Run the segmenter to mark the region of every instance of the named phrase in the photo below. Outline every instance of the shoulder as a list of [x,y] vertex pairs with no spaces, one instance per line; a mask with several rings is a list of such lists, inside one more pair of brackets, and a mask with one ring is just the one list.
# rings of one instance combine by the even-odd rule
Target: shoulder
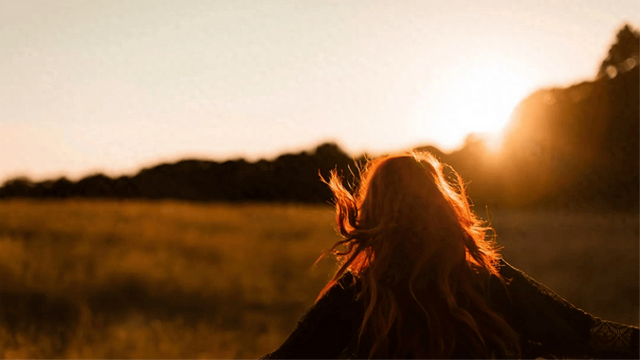
[[349,271],[347,271],[338,279],[337,283],[341,288],[349,290],[353,290],[358,288],[360,284],[360,281],[358,277],[353,274]]
[[543,295],[548,299],[566,305],[570,305],[569,302],[564,299],[542,283],[536,280],[523,271],[514,267],[503,259],[499,259],[499,272],[504,282],[511,291],[523,291],[530,294]]
[[324,302],[322,303],[332,302],[330,303],[339,302],[355,302],[361,286],[360,280],[350,272],[345,272],[322,297],[318,299],[317,303]]
[[498,265],[499,275],[491,275],[489,282],[489,287],[488,291],[492,302],[506,315],[515,315],[522,312],[522,310],[534,300],[536,294],[540,293],[540,284],[538,283],[522,271],[514,267],[503,259],[499,259]]
[[523,291],[527,292],[532,290],[539,291],[547,288],[536,281],[524,272],[521,270],[514,267],[503,259],[499,259],[498,264],[499,276],[492,276],[492,288],[494,291],[498,287],[502,288],[501,291],[507,291],[511,292],[516,291]]
[[514,277],[521,277],[526,276],[526,274],[520,270],[514,267],[510,264],[505,261],[504,259],[500,258],[498,262],[498,266],[500,275],[504,278],[508,279],[512,279]]
[[498,265],[500,277],[495,276],[492,278],[490,288],[492,292],[503,300],[502,304],[516,302],[519,307],[528,303],[533,302],[540,306],[540,300],[546,302],[551,300],[554,302],[566,302],[566,301],[542,284],[538,282],[524,272],[514,267],[503,259],[500,259]]

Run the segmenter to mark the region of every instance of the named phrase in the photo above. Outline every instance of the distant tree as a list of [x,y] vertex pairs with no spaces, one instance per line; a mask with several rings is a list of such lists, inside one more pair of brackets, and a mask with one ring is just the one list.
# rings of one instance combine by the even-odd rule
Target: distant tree
[[112,197],[115,195],[114,192],[113,180],[109,177],[102,174],[96,174],[84,178],[79,181],[75,185],[75,195],[85,197]]
[[632,28],[626,23],[617,34],[615,43],[611,46],[607,57],[602,63],[599,69],[598,78],[606,76],[611,77],[615,77],[617,73],[628,70],[637,64],[639,60],[640,40],[640,32]]
[[56,180],[50,180],[44,181],[38,184],[41,189],[40,196],[44,197],[61,198],[67,198],[73,196],[73,189],[74,183],[69,180],[65,177],[62,177]]
[[0,189],[0,198],[17,197],[28,197],[33,195],[34,184],[31,180],[26,177],[18,177],[11,179],[7,180]]
[[317,146],[312,155],[315,159],[314,167],[316,175],[319,168],[323,176],[328,178],[330,170],[337,168],[342,170],[346,170],[353,165],[353,159],[335,143],[331,142],[327,142]]

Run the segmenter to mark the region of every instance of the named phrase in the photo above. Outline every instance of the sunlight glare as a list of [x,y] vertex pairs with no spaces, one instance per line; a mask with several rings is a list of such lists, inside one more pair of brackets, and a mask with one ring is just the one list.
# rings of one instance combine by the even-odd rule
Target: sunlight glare
[[456,64],[442,73],[439,79],[426,93],[421,103],[416,106],[413,120],[418,133],[433,138],[443,149],[450,150],[461,146],[469,133],[480,133],[487,142],[487,149],[496,150],[500,147],[500,134],[518,103],[526,97],[534,80],[531,76],[525,76],[525,71],[504,59],[495,58],[468,59],[462,63]]

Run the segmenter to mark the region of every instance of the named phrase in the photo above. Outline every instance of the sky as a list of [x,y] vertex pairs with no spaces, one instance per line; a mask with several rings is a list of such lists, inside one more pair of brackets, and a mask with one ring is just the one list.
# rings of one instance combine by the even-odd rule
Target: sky
[[324,141],[334,141],[354,156],[362,152],[373,154],[431,144],[449,152],[461,146],[468,133],[477,132],[492,140],[509,120],[510,113],[520,100],[537,89],[565,86],[592,79],[624,21],[637,28],[640,23],[640,4],[637,0],[525,1],[498,0],[458,1],[306,1],[88,0],[0,0],[0,182],[23,174],[35,180],[65,176],[73,180],[99,171],[113,176],[135,173],[143,167],[186,158],[221,160],[244,157],[249,160],[270,159],[282,153],[311,150]]

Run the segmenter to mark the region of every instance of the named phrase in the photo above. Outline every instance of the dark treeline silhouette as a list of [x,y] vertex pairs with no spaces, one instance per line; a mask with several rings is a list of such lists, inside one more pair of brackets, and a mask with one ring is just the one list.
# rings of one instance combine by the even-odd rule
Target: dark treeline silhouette
[[[638,211],[639,201],[639,139],[640,135],[638,51],[639,33],[626,24],[619,31],[606,59],[600,65],[596,79],[562,89],[548,89],[537,91],[521,102],[514,112],[506,133],[501,153],[492,155],[483,141],[472,135],[460,150],[449,154],[438,154],[441,160],[451,165],[469,182],[469,196],[479,205],[516,208],[533,207],[575,209]],[[433,152],[434,148],[424,147]]]
[[[442,161],[453,166],[470,183],[469,193],[477,205],[490,205],[494,207],[533,207],[637,211],[639,203],[639,127],[640,117],[638,57],[639,32],[625,25],[618,33],[607,57],[598,68],[596,79],[562,89],[548,89],[537,91],[521,102],[514,112],[500,154],[491,154],[483,141],[471,135],[460,150],[447,154],[431,146],[420,147],[432,152]],[[113,198],[176,199],[203,201],[244,201],[327,202],[332,197],[328,187],[319,181],[319,172],[326,178],[332,168],[338,168],[349,179],[361,159],[354,159],[333,143],[324,143],[311,152],[281,155],[273,161],[262,160],[252,163],[241,159],[222,162],[199,160],[186,160],[171,164],[163,164],[143,170],[134,176],[124,176],[113,179],[101,174],[93,175],[74,182],[62,178],[54,181],[32,182],[25,178],[9,179],[0,190],[0,198],[24,197],[41,198],[68,198],[72,197]]]
[[0,190],[0,198],[20,197],[57,198],[83,197],[90,198],[134,198],[157,199],[179,199],[195,201],[272,201],[295,202],[323,202],[330,198],[331,194],[327,186],[320,182],[320,174],[327,178],[331,169],[336,168],[348,173],[355,168],[355,160],[348,156],[337,144],[326,143],[317,147],[314,151],[282,155],[272,161],[262,160],[252,163],[241,159],[222,162],[199,160],[185,160],[172,164],[163,164],[150,168],[144,169],[134,176],[124,176],[113,179],[101,174],[86,177],[75,183],[63,178],[54,181],[32,182],[25,178],[18,178],[6,182]]
[[470,196],[479,203],[516,207],[534,207],[638,211],[640,179],[639,175],[640,99],[639,89],[640,77],[638,70],[640,33],[626,25],[617,33],[617,39],[599,69],[596,80],[578,84],[562,89],[548,89],[537,91],[521,102],[514,112],[498,159],[487,153],[483,143],[470,138],[462,150],[445,159],[467,179],[471,179]]

